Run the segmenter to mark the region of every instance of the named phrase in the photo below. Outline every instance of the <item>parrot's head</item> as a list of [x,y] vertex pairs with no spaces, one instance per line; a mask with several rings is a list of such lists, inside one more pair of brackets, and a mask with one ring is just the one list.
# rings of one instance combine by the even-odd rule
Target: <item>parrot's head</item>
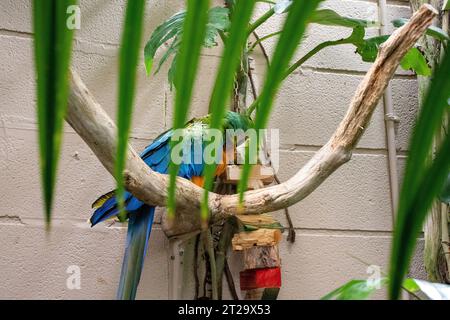
[[231,129],[235,130],[242,129],[243,131],[247,131],[248,129],[253,127],[253,123],[250,117],[243,115],[242,114],[230,111],[227,111],[223,121],[223,127],[226,131],[226,129]]

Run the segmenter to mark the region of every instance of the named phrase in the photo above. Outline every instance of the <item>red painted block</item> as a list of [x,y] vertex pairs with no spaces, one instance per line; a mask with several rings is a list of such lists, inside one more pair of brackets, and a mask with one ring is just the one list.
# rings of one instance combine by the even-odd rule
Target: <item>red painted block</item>
[[260,288],[281,288],[281,270],[279,266],[275,268],[257,269],[245,270],[240,272],[240,286],[241,290],[250,290]]

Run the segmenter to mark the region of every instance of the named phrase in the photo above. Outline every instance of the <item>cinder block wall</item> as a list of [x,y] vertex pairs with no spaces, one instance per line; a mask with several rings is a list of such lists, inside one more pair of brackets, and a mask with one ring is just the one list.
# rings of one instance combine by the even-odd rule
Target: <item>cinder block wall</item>
[[[86,221],[91,213],[90,205],[96,197],[114,187],[114,181],[85,144],[70,127],[66,125],[55,200],[52,231],[47,235],[44,230],[37,147],[35,80],[32,47],[31,0],[0,0],[0,195],[0,298],[114,299],[120,270],[126,230],[118,224],[105,224],[91,229]],[[352,278],[367,278],[366,266],[351,256],[376,265],[387,271],[392,228],[383,111],[381,103],[367,131],[349,163],[340,169],[310,196],[290,209],[297,233],[295,245],[282,241],[283,286],[279,297],[286,299],[316,299]],[[284,180],[298,170],[329,137],[344,114],[354,91],[369,65],[360,61],[351,45],[325,49],[285,82],[278,96],[270,127],[280,129],[281,144],[279,177]],[[101,105],[114,117],[116,108],[117,58],[125,0],[81,0],[81,28],[76,35],[73,56],[73,65]],[[166,67],[158,75],[146,78],[142,62],[139,67],[139,77],[131,143],[140,150],[161,132],[171,126],[172,94],[166,80]],[[169,296],[169,243],[157,223],[151,235],[150,248],[138,297],[148,299],[163,299]],[[399,71],[392,82],[395,108],[401,120],[398,129],[399,166],[403,168],[410,129],[417,107],[417,80],[411,73]],[[220,49],[204,51],[191,116],[199,116],[206,113],[209,96],[220,54]],[[183,1],[172,0],[152,1],[147,3],[143,45],[157,25],[183,8]],[[356,17],[377,19],[377,1],[347,0],[329,0],[324,4],[340,13]],[[297,57],[324,40],[338,39],[350,33],[346,29],[311,26]],[[67,267],[77,265],[81,270],[81,290],[69,290],[66,285],[68,276]],[[388,1],[390,17],[408,17],[411,13],[406,1]],[[258,83],[263,77],[263,61],[257,52],[254,65]],[[258,30],[261,35],[279,28],[281,21],[276,20]],[[412,272],[417,277],[424,276],[418,253]],[[239,272],[239,256],[233,256],[233,272]],[[268,41],[267,48],[270,53],[275,42]],[[258,11],[263,12],[268,5],[258,5]],[[285,225],[283,213],[276,214]],[[192,293],[183,293],[184,298],[192,298]],[[381,291],[376,297],[385,297]]]

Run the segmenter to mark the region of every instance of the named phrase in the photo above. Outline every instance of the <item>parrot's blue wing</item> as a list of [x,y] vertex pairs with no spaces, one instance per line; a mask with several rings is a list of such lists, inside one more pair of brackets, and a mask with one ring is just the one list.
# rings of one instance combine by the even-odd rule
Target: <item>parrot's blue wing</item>
[[[156,138],[141,154],[141,157],[147,165],[157,172],[162,173],[167,173],[169,161],[168,155],[169,155],[169,142],[173,132],[170,130]],[[107,200],[95,211],[90,220],[92,226],[115,216],[119,215],[119,210],[115,196],[113,195]],[[128,212],[132,212],[137,210],[144,204],[129,192],[125,192],[124,196],[125,204],[125,210]]]
[[[90,218],[91,226],[93,226],[101,222],[106,220],[119,214],[119,210],[117,204],[116,198],[113,193],[112,197],[105,201],[102,206],[97,209]],[[128,205],[127,205],[132,197],[132,194],[128,192],[125,192],[124,197],[127,211],[128,209]]]
[[142,151],[140,155],[143,160],[144,158],[144,160],[149,156],[153,154],[155,150],[159,149],[162,146],[167,145],[169,141],[172,136],[173,132],[172,130],[169,130],[158,137],[148,146]]
[[[128,230],[127,241],[120,279],[119,287],[117,295],[117,299],[134,299],[141,274],[151,229],[155,208],[147,205],[133,196],[130,192],[125,192],[125,209],[128,213]],[[172,131],[168,131],[160,136],[142,152],[140,156],[148,166],[157,172],[167,174],[170,161],[170,139],[172,135]],[[191,143],[192,147],[188,163],[181,163],[178,175],[189,180],[194,176],[201,176],[203,171],[203,164],[202,157],[203,147],[199,148],[194,148],[195,143]],[[111,217],[118,215],[119,211],[114,193],[110,198],[105,201],[102,206],[95,211],[91,218],[92,226]]]
[[148,240],[150,236],[154,215],[155,207],[144,205],[138,211],[131,214],[129,219],[126,245],[124,258],[121,273],[117,298],[121,300],[134,300],[142,271],[148,245]]
[[[127,211],[129,220],[128,227],[127,241],[117,297],[121,299],[134,299],[141,274],[146,253],[154,215],[155,207],[149,206],[136,198],[131,193],[125,192],[125,210]],[[185,148],[191,151],[188,163],[182,163],[179,167],[178,176],[188,179],[202,176],[204,167],[204,146],[202,138],[209,118],[205,117],[186,124],[185,129],[188,129],[182,142],[191,143],[191,148]],[[173,135],[173,131],[169,130],[156,138],[140,155],[144,162],[155,171],[167,175],[170,161],[170,141]],[[119,214],[114,192],[109,192],[94,202],[93,207],[97,208],[90,220],[93,225]],[[226,118],[226,128],[248,130],[248,120],[242,118],[239,114],[228,112]],[[223,145],[216,153],[218,159],[222,159]]]
[[167,173],[170,159],[170,146],[168,142],[167,144],[166,144],[162,146],[151,155],[146,158],[143,159],[146,164],[155,171],[161,173]]

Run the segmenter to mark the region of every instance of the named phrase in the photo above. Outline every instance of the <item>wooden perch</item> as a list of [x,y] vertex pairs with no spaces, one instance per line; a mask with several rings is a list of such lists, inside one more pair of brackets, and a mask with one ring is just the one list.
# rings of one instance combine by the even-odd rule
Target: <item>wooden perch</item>
[[[332,173],[344,163],[350,160],[352,151],[366,129],[372,114],[389,81],[397,68],[401,59],[406,53],[425,32],[437,13],[432,6],[424,4],[413,16],[407,24],[395,31],[382,46],[376,60],[357,89],[346,115],[329,141],[292,177],[286,182],[266,188],[246,192],[242,210],[238,203],[238,195],[220,195],[211,192],[209,196],[209,206],[213,219],[220,219],[230,215],[241,214],[256,214],[278,210],[292,205],[303,199],[313,191]],[[70,92],[66,120],[90,147],[107,170],[113,175],[114,168],[116,137],[116,128],[114,123],[92,96],[78,75],[72,70]],[[124,173],[126,188],[141,200],[150,205],[166,206],[168,180],[167,176],[154,172],[143,162],[131,146],[128,152],[126,169]],[[203,190],[187,180],[179,178],[177,184],[176,198],[178,216],[173,225],[162,224],[167,236],[175,236],[200,231],[200,221],[198,211],[202,198]]]

